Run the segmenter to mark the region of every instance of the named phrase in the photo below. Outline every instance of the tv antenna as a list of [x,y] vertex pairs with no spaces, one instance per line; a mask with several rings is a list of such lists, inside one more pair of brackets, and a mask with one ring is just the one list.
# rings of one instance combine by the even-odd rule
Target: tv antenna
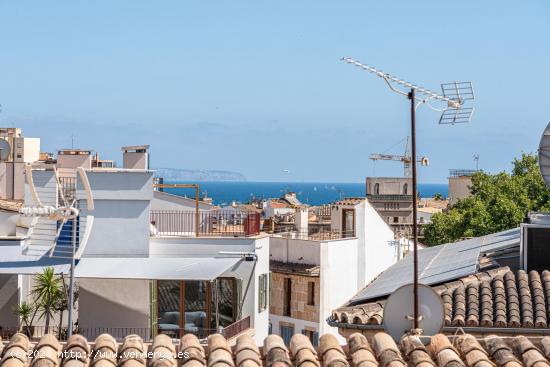
[[[74,276],[76,260],[80,259],[84,250],[92,228],[93,216],[88,214],[94,210],[94,201],[89,181],[86,172],[82,167],[78,167],[74,173],[67,177],[60,177],[56,168],[53,168],[53,175],[42,175],[45,180],[36,185],[33,175],[32,166],[28,164],[25,172],[32,199],[35,205],[25,206],[20,209],[21,215],[33,218],[26,240],[26,245],[23,250],[24,254],[33,253],[43,256],[47,255],[52,258],[71,259],[69,279],[68,320],[68,337],[73,333]],[[84,217],[80,209],[82,200],[86,200],[86,216]],[[79,197],[82,191],[84,196]],[[39,191],[44,195],[39,195]]]
[[[374,74],[384,80],[389,88],[394,92],[407,97],[410,101],[411,125],[411,136],[412,152],[411,156],[412,172],[412,193],[413,215],[413,253],[414,260],[413,299],[414,315],[412,319],[412,327],[416,332],[420,332],[419,323],[421,316],[419,312],[418,295],[418,234],[417,211],[417,178],[416,135],[416,111],[418,107],[424,104],[436,111],[440,112],[439,124],[467,123],[471,120],[474,109],[464,105],[469,101],[474,100],[475,96],[471,82],[457,82],[441,84],[441,94],[404,80],[348,57],[341,58],[341,60]],[[444,103],[441,107],[433,106],[433,102]],[[403,87],[407,89],[402,91]]]
[[474,153],[473,158],[476,163],[476,171],[479,171],[479,154],[475,154]]

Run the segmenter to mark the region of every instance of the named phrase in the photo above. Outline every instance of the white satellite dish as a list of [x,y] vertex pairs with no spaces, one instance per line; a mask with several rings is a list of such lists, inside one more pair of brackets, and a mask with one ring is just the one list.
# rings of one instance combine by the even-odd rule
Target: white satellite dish
[[[413,288],[413,284],[407,284],[399,288],[390,295],[384,307],[384,328],[392,337],[396,342],[400,341],[401,337],[413,328],[414,307]],[[419,315],[421,319],[419,322],[419,328],[423,330],[423,335],[431,336],[436,334],[442,329],[444,322],[444,305],[439,295],[430,287],[422,284],[418,284]]]
[[11,152],[11,147],[8,141],[0,138],[0,161],[7,161],[9,156]]
[[539,165],[540,171],[546,186],[550,188],[550,122],[546,127],[541,138],[539,146]]

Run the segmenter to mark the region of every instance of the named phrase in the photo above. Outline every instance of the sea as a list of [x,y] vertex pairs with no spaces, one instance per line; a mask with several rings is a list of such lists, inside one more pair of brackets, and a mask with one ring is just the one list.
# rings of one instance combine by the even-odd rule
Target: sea
[[[211,197],[214,204],[222,206],[231,204],[232,202],[243,203],[249,202],[253,199],[279,198],[288,192],[295,192],[299,200],[303,203],[316,206],[333,202],[346,197],[365,197],[365,183],[338,183],[316,182],[277,182],[225,181],[221,182],[209,181],[199,182],[201,195]],[[419,195],[423,198],[430,198],[438,194],[445,198],[448,194],[448,184],[418,184]],[[179,189],[164,189],[164,191],[181,196],[194,197],[194,189]],[[168,183],[198,183],[196,182],[164,182]]]

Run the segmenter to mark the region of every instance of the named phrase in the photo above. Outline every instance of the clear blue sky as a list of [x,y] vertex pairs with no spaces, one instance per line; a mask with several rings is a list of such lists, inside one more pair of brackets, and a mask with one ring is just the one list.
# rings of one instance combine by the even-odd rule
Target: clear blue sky
[[152,166],[200,169],[223,169],[241,172],[250,180],[270,180],[360,182],[366,174],[391,175],[403,172],[400,163],[368,161],[369,153],[385,151],[408,134],[408,101],[388,91],[382,81],[338,60],[343,56],[350,56],[438,91],[440,81],[473,80],[477,92],[476,113],[471,124],[451,127],[437,125],[438,114],[424,108],[418,115],[419,153],[430,156],[431,167],[421,169],[421,182],[445,182],[449,168],[473,168],[473,154],[480,154],[480,167],[492,172],[508,169],[513,158],[523,152],[536,152],[540,135],[550,118],[550,1],[406,1],[392,2],[370,1],[15,1],[0,0],[0,102],[3,106],[0,125],[23,127],[25,135],[41,137],[44,151],[70,146],[73,133],[76,147],[92,149],[120,161],[120,145],[151,143]]

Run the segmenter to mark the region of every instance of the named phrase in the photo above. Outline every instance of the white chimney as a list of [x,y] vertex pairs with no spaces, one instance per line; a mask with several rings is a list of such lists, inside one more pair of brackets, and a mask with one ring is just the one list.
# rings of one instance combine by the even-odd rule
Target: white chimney
[[308,235],[308,208],[306,207],[299,207],[296,209],[295,218],[295,225],[297,232],[301,235]]
[[149,145],[142,145],[140,146],[130,146],[122,147],[123,157],[123,168],[128,169],[132,169],[149,170],[149,154],[148,156]]

